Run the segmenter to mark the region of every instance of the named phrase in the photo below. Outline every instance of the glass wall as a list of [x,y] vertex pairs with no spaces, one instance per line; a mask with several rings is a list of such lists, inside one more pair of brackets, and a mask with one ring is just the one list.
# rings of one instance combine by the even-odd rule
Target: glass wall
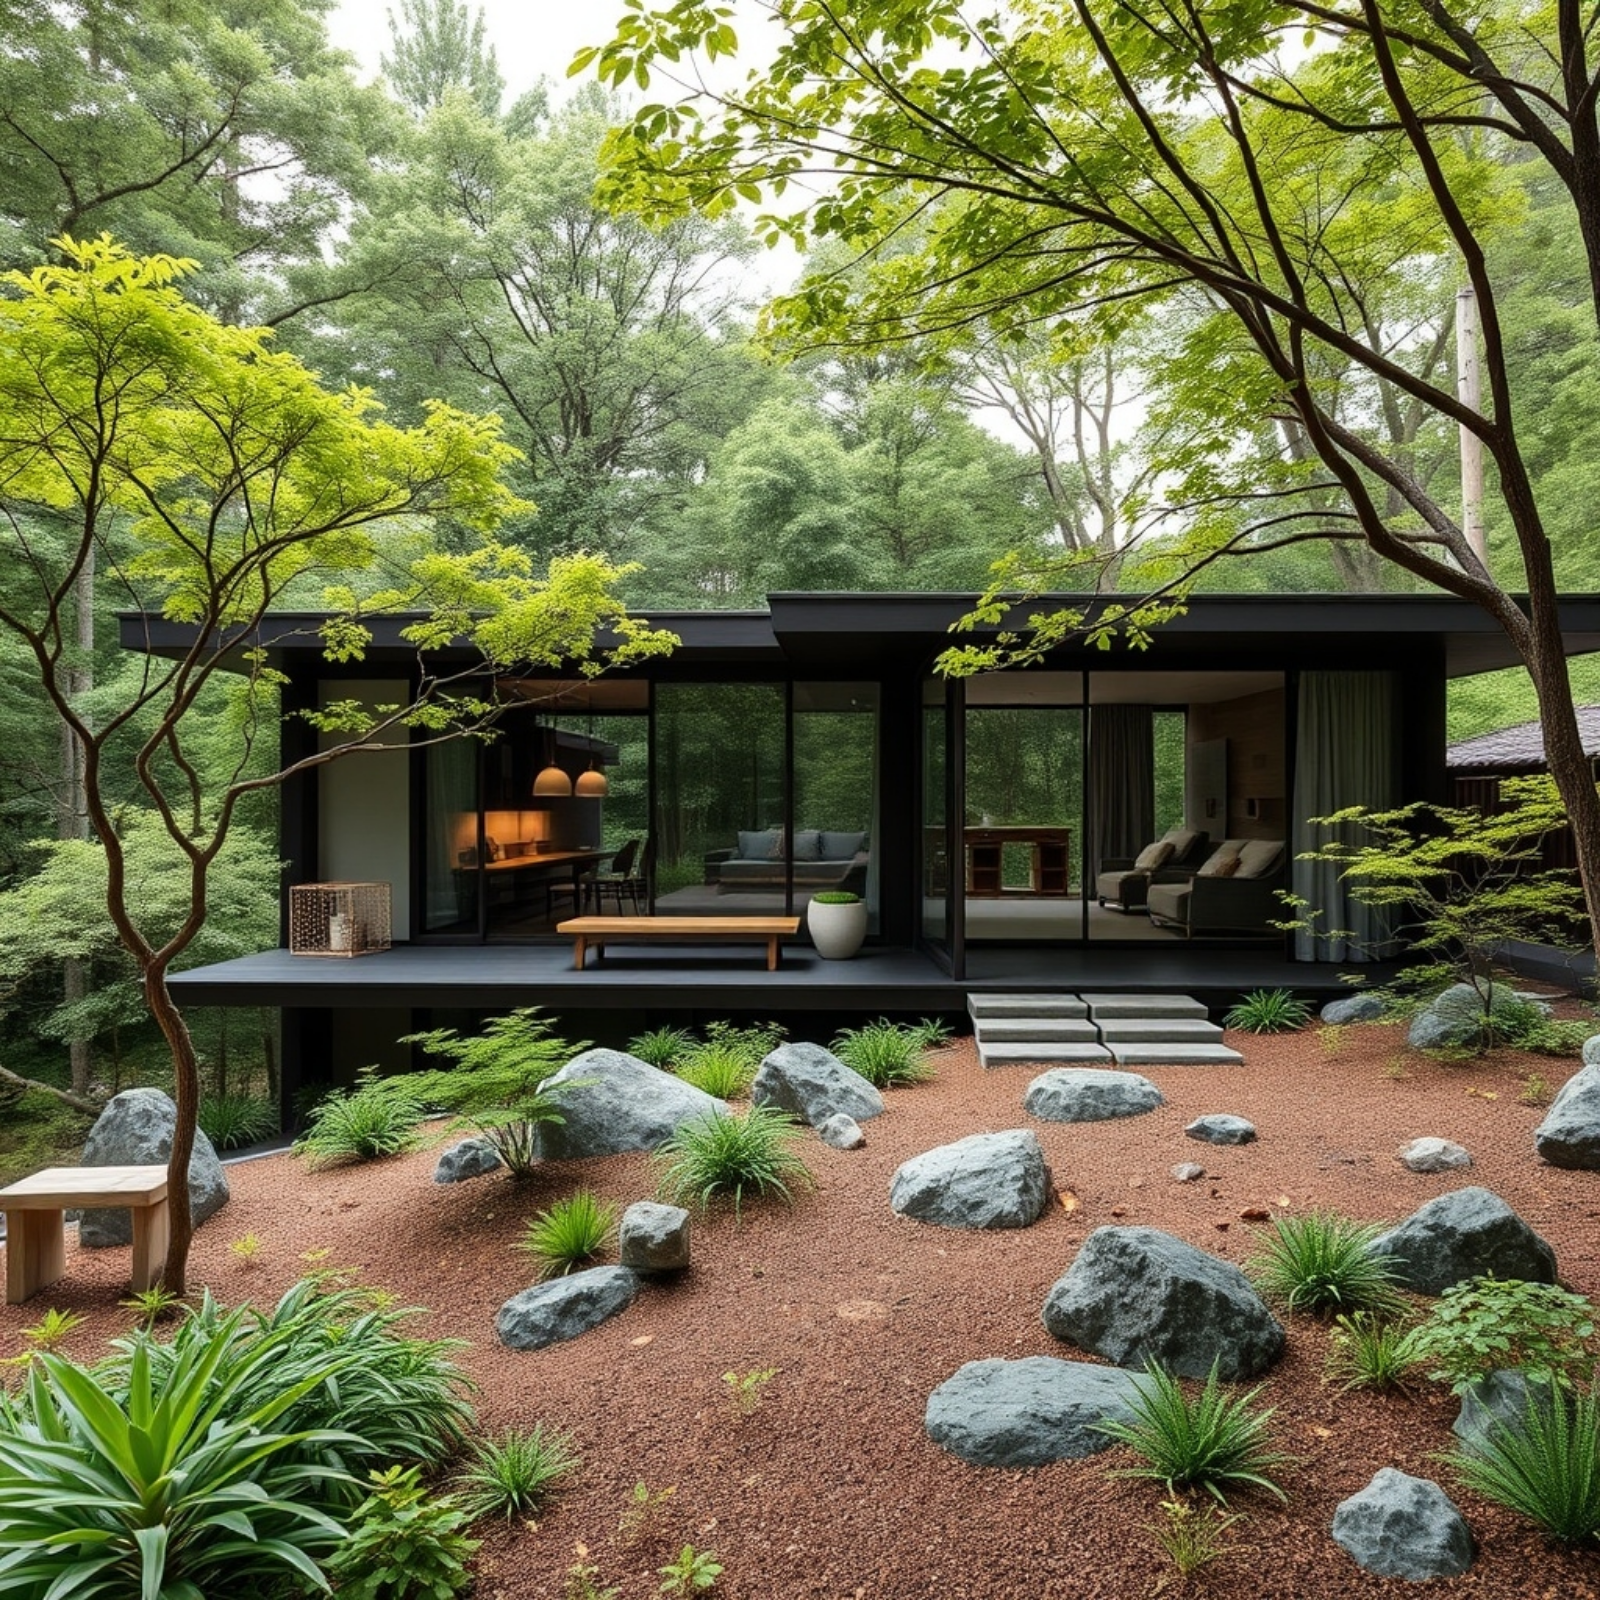
[[477,867],[479,840],[477,796],[478,745],[474,740],[458,739],[430,746],[423,751],[427,826],[425,830],[423,932],[476,935],[480,882]]
[[878,841],[878,685],[869,683],[797,683],[793,690],[793,910],[800,914],[814,892],[844,889],[862,896],[869,906],[869,929],[876,930],[879,906]]
[[692,684],[658,684],[655,693],[655,883],[657,912],[664,915],[782,915],[788,902],[789,851],[786,838],[785,747],[785,690],[781,684]]
[[924,939],[947,949],[949,944],[949,900],[950,866],[948,852],[946,794],[948,762],[946,703],[946,684],[941,680],[927,680],[923,686],[921,791],[922,821],[920,840],[921,933]]

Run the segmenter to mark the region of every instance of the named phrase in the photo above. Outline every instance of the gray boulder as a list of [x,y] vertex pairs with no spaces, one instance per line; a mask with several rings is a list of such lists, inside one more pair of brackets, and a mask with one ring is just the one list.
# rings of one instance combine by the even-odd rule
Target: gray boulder
[[1066,1273],[1052,1286],[1043,1308],[1043,1322],[1052,1335],[1122,1366],[1141,1366],[1152,1359],[1179,1376],[1204,1378],[1215,1364],[1226,1381],[1254,1378],[1281,1356],[1286,1334],[1243,1273],[1236,1267],[1152,1227],[1107,1227],[1092,1231]]
[[1397,1226],[1372,1241],[1370,1252],[1389,1256],[1400,1286],[1423,1294],[1440,1295],[1457,1281],[1484,1275],[1546,1283],[1556,1281],[1556,1260],[1553,1250],[1504,1201],[1487,1189],[1475,1186],[1453,1191],[1428,1202]]
[[573,1084],[560,1098],[563,1124],[541,1124],[537,1132],[539,1154],[546,1159],[577,1159],[659,1148],[683,1123],[728,1114],[727,1103],[631,1055],[607,1049],[593,1049],[580,1054],[546,1081],[550,1088]]
[[1452,1431],[1470,1448],[1480,1447],[1488,1442],[1495,1425],[1520,1431],[1526,1422],[1531,1404],[1547,1410],[1555,1395],[1549,1380],[1531,1376],[1524,1368],[1496,1369],[1471,1383],[1461,1394],[1458,1414],[1452,1425]]
[[1453,1141],[1431,1137],[1422,1137],[1413,1140],[1399,1152],[1399,1159],[1410,1172],[1421,1174],[1433,1174],[1472,1166],[1472,1159],[1466,1149]]
[[816,1131],[823,1142],[834,1149],[853,1150],[862,1147],[866,1138],[855,1119],[843,1113],[838,1113],[819,1124]]
[[1322,1008],[1319,1014],[1321,1022],[1335,1026],[1380,1021],[1386,1014],[1387,1008],[1383,997],[1373,993],[1359,993],[1327,1002]]
[[1255,1141],[1257,1134],[1255,1126],[1245,1119],[1229,1114],[1210,1114],[1197,1119],[1186,1126],[1184,1132],[1190,1138],[1216,1145],[1240,1145]]
[[636,1273],[624,1266],[601,1266],[535,1286],[508,1299],[497,1312],[496,1331],[501,1343],[512,1349],[530,1350],[571,1339],[607,1321],[631,1305],[639,1292],[640,1280]]
[[819,1044],[789,1042],[773,1050],[764,1059],[752,1085],[751,1098],[754,1105],[775,1107],[814,1127],[841,1113],[860,1123],[882,1114],[885,1102],[877,1088]]
[[434,1170],[433,1181],[439,1184],[453,1184],[492,1172],[501,1166],[501,1160],[492,1142],[485,1137],[471,1137],[447,1148],[441,1152]]
[[1106,1449],[1113,1442],[1094,1425],[1108,1420],[1133,1421],[1131,1402],[1142,1382],[1138,1375],[1119,1369],[1046,1357],[1029,1357],[1016,1360],[988,1359],[967,1363],[930,1394],[925,1413],[925,1429],[933,1441],[973,1465],[1008,1468],[1034,1467],[1058,1460],[1082,1458]]
[[1377,1575],[1417,1581],[1462,1575],[1471,1567],[1474,1551],[1472,1536],[1460,1512],[1438,1484],[1391,1468],[1382,1468],[1362,1490],[1339,1504],[1333,1520],[1332,1537],[1360,1567]]
[[690,1265],[690,1214],[681,1207],[643,1200],[628,1206],[623,1214],[619,1228],[619,1258],[621,1266],[645,1273],[660,1273],[681,1271]]
[[1535,1150],[1541,1159],[1556,1167],[1581,1170],[1600,1170],[1600,1050],[1596,1050],[1596,1062],[1590,1062],[1591,1046],[1600,1045],[1600,1041],[1592,1039],[1584,1043],[1585,1065],[1566,1082],[1555,1097],[1545,1117],[1534,1133]]
[[1061,1069],[1047,1071],[1029,1083],[1023,1102],[1025,1111],[1041,1120],[1064,1123],[1090,1122],[1145,1114],[1164,1104],[1164,1096],[1150,1080],[1136,1073],[1099,1069]]
[[[164,1165],[170,1157],[176,1124],[176,1105],[164,1092],[151,1088],[134,1088],[120,1093],[109,1101],[90,1130],[81,1159],[82,1166]],[[197,1128],[188,1173],[189,1203],[193,1225],[198,1227],[227,1203],[230,1192],[222,1164],[206,1134]],[[132,1241],[132,1213],[126,1207],[85,1209],[80,1218],[79,1241],[86,1248],[128,1246]]]
[[1584,1040],[1581,1055],[1584,1066],[1600,1066],[1600,1032]]
[[[1485,1015],[1484,997],[1472,984],[1460,983],[1448,987],[1413,1017],[1406,1040],[1411,1047],[1421,1049],[1448,1049],[1475,1046],[1483,1034]],[[1490,1008],[1515,999],[1511,990],[1503,985],[1491,985],[1489,991]]]
[[940,1226],[971,1229],[1016,1228],[1030,1226],[1043,1212],[1048,1190],[1048,1172],[1039,1140],[1030,1130],[1016,1130],[998,1133],[974,1135],[907,1160],[894,1174],[889,1192],[894,1212]]

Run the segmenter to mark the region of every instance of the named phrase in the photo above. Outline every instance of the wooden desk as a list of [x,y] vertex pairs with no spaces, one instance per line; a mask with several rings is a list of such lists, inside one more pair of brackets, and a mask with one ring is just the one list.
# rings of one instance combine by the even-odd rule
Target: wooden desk
[[963,834],[966,863],[966,892],[969,898],[999,898],[1004,894],[1003,853],[1006,845],[1024,845],[1031,850],[1029,893],[1040,896],[1066,896],[1070,891],[1071,867],[1071,829],[1054,827],[994,826],[965,828]]
[[584,969],[588,948],[595,949],[597,962],[602,959],[606,939],[633,942],[729,942],[756,939],[766,944],[767,971],[778,969],[781,938],[797,936],[800,924],[799,917],[664,917],[584,916],[558,923],[557,931],[575,939],[575,970]]
[[[562,850],[500,858],[483,864],[483,870],[490,875],[488,882],[499,883],[503,889],[538,877],[569,874],[573,887],[573,907],[581,912],[582,880],[584,872],[612,858],[617,851],[604,849]],[[514,886],[506,891],[515,898]]]
[[20,1304],[36,1292],[59,1280],[65,1273],[64,1209],[81,1207],[129,1208],[132,1216],[133,1244],[132,1286],[136,1292],[154,1286],[162,1270],[168,1246],[167,1168],[163,1165],[48,1168],[0,1191],[0,1206],[7,1218],[7,1303]]

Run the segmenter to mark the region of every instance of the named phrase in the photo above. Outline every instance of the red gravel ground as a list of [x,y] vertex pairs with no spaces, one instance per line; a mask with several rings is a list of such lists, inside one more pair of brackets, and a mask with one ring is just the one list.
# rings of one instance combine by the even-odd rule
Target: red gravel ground
[[[317,1251],[431,1311],[417,1327],[463,1338],[485,1430],[542,1421],[572,1433],[583,1469],[536,1522],[487,1529],[477,1593],[486,1600],[559,1600],[577,1544],[624,1600],[655,1595],[657,1567],[686,1542],[714,1550],[726,1569],[714,1593],[730,1600],[1117,1600],[1183,1588],[1149,1533],[1162,1493],[1150,1483],[1108,1477],[1121,1452],[1022,1472],[974,1469],[931,1444],[921,1426],[927,1395],[966,1361],[985,1357],[1076,1356],[1042,1328],[1041,1302],[1090,1230],[1113,1221],[1155,1225],[1238,1263],[1253,1251],[1248,1211],[1333,1207],[1361,1219],[1397,1221],[1427,1199],[1471,1181],[1494,1189],[1555,1247],[1565,1283],[1600,1298],[1600,1175],[1542,1167],[1530,1144],[1541,1110],[1518,1101],[1529,1072],[1558,1087],[1574,1064],[1503,1053],[1466,1066],[1406,1054],[1397,1029],[1372,1027],[1275,1039],[1237,1038],[1245,1069],[1150,1068],[1168,1103],[1150,1116],[1085,1126],[1037,1125],[1062,1200],[1028,1231],[961,1234],[894,1217],[886,1200],[890,1175],[905,1158],[966,1134],[1028,1125],[1019,1103],[1032,1069],[980,1070],[968,1041],[940,1053],[935,1083],[892,1093],[863,1150],[839,1154],[806,1137],[819,1188],[792,1208],[762,1206],[696,1223],[693,1268],[678,1285],[648,1288],[629,1311],[579,1340],[530,1354],[503,1350],[493,1338],[494,1310],[532,1280],[514,1243],[528,1214],[582,1183],[623,1204],[655,1192],[654,1168],[644,1155],[549,1166],[524,1187],[496,1175],[448,1189],[431,1184],[432,1152],[315,1175],[283,1156],[233,1166],[231,1204],[196,1239],[191,1279],[227,1300],[271,1301]],[[1290,1501],[1236,1497],[1229,1557],[1205,1572],[1203,1589],[1218,1600],[1330,1600],[1414,1592],[1358,1570],[1328,1537],[1334,1507],[1386,1464],[1446,1482],[1482,1546],[1470,1574],[1437,1587],[1461,1595],[1572,1600],[1600,1596],[1600,1558],[1550,1550],[1534,1530],[1453,1485],[1433,1453],[1448,1445],[1454,1402],[1440,1391],[1395,1398],[1343,1393],[1322,1381],[1327,1329],[1295,1317],[1285,1358],[1266,1381]],[[69,1251],[67,1279],[29,1305],[0,1313],[0,1352],[50,1305],[89,1314],[69,1349],[88,1358],[131,1316],[114,1305],[126,1282],[126,1253]],[[1399,1146],[1422,1134],[1456,1138],[1475,1156],[1469,1174],[1412,1176],[1395,1159]],[[1257,1145],[1217,1149],[1185,1139],[1183,1125],[1204,1112],[1237,1112],[1259,1127]],[[623,1542],[618,1520],[636,1483],[673,1491],[645,1538]],[[753,1415],[737,1416],[722,1374],[776,1368]],[[1206,1166],[1205,1180],[1180,1185],[1169,1169],[1190,1159]],[[228,1245],[250,1233],[262,1242],[248,1265]]]

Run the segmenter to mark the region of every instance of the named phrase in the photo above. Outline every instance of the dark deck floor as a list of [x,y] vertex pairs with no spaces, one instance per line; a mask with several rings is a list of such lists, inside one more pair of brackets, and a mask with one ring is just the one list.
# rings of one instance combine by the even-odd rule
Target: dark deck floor
[[617,1008],[726,1014],[819,1011],[854,1014],[960,1012],[970,991],[1107,989],[1188,993],[1214,1007],[1230,1004],[1242,991],[1284,986],[1304,995],[1327,996],[1348,992],[1337,965],[1290,962],[1275,948],[1223,948],[1189,943],[1119,948],[1049,945],[971,948],[966,980],[953,980],[924,952],[869,947],[852,961],[824,961],[803,945],[785,950],[780,971],[768,973],[760,946],[608,947],[603,963],[575,972],[570,944],[444,947],[401,946],[357,959],[295,957],[277,950],[176,974],[169,980],[176,999],[188,1005],[348,1008],[386,1007],[490,1009],[536,1004],[555,1011]]

